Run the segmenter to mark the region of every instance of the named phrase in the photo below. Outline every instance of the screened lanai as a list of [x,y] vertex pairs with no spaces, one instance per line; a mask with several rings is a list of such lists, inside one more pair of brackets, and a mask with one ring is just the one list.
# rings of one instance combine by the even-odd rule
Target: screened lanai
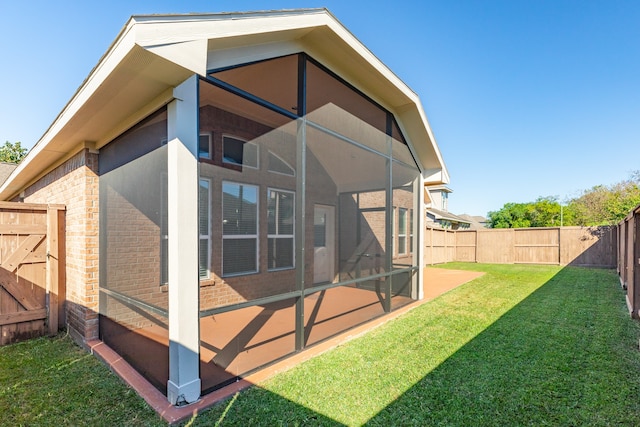
[[418,299],[419,246],[421,174],[414,157],[393,114],[303,52],[210,71],[204,76],[193,76],[176,89],[177,98],[100,149],[100,331],[102,340],[114,349],[173,402],[179,404],[185,390],[197,388],[198,393],[207,393],[287,356]]

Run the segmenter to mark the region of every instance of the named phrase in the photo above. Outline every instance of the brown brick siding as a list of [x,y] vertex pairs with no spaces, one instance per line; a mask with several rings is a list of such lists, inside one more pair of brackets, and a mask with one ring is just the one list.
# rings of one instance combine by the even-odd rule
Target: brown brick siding
[[25,190],[24,201],[35,203],[64,204],[66,208],[66,281],[67,296],[66,313],[68,326],[84,340],[94,339],[98,337],[98,270],[99,266],[98,249],[98,197],[97,154],[92,153],[87,149],[83,149],[63,164],[47,174]]
[[[105,216],[103,224],[109,229],[104,234],[106,242],[103,258],[105,270],[103,286],[124,295],[166,310],[168,306],[167,294],[161,286],[160,269],[160,259],[161,237],[160,227],[129,200],[110,187],[105,186],[102,195],[105,199],[103,216]],[[109,296],[102,304],[103,314],[107,314],[109,318],[128,328],[133,329],[151,326],[154,322]]]

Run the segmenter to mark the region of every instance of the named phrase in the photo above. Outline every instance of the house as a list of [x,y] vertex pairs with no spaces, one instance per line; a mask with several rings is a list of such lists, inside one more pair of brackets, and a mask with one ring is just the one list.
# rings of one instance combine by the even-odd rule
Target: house
[[440,228],[456,230],[461,229],[469,229],[471,224],[469,220],[460,216],[453,214],[448,211],[448,195],[453,192],[447,185],[441,184],[426,184],[425,187],[427,194],[425,197],[426,215],[426,226],[432,228]]
[[18,165],[14,163],[4,162],[0,162],[0,185],[6,180],[17,166]]
[[488,219],[483,216],[464,214],[458,216],[470,223],[469,229],[480,229],[489,228],[490,223]]
[[0,199],[66,205],[66,320],[70,334],[81,344],[101,339],[176,405],[194,402],[205,394],[275,361],[422,298],[422,231],[424,227],[424,182],[446,185],[449,176],[417,95],[323,8],[267,12],[132,16],[103,57],[33,149],[0,187]]

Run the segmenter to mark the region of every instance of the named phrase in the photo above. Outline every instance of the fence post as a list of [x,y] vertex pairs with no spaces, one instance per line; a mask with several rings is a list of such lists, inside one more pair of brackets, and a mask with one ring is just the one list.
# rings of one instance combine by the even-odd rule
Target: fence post
[[475,229],[474,234],[474,253],[473,257],[475,263],[478,263],[478,235],[479,231]]
[[633,248],[628,248],[633,254],[631,258],[631,277],[628,278],[633,281],[633,308],[632,317],[636,318],[640,318],[640,312],[639,308],[640,302],[640,208],[633,213],[632,219],[633,229],[631,230],[634,234],[635,238],[633,238]]
[[562,232],[561,227],[558,227],[558,265],[563,265],[562,261]]
[[434,257],[434,232],[433,228],[430,228],[430,253],[431,255],[430,260],[430,264],[433,265],[435,264]]
[[59,292],[59,237],[59,211],[57,208],[47,207],[47,214],[46,261],[46,298],[48,313],[48,332],[50,336],[56,335],[58,330],[59,322],[59,303],[60,299]]

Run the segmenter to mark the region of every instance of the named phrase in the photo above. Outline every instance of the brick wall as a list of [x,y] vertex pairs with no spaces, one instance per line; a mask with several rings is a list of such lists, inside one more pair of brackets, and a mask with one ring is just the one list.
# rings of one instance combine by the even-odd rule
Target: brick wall
[[[135,205],[136,200],[130,200],[115,188],[103,183],[103,190],[101,194],[104,218],[102,224],[106,229],[103,235],[106,243],[103,247],[103,287],[163,309],[168,310],[168,295],[165,288],[161,286],[161,232],[157,219],[151,218],[140,207]],[[150,314],[141,315],[142,309],[134,310],[111,297],[106,298],[101,307],[102,312],[114,321],[130,329],[136,329],[150,326],[156,322]]]
[[[162,236],[167,234],[166,228],[167,148],[163,143],[167,137],[167,122],[166,111],[162,109],[145,119],[110,143],[100,149],[101,263],[100,287],[115,294],[103,293],[100,303],[100,313],[112,320],[102,325],[118,324],[132,330],[158,325],[166,329],[166,319],[150,312],[138,305],[131,304],[126,298],[164,310],[168,310],[168,296],[162,273],[162,244],[166,242]],[[103,336],[115,336],[104,329]]]
[[[297,126],[295,120],[276,129],[272,129],[259,123],[209,105],[200,109],[200,133],[210,135],[212,142],[212,159],[201,159],[200,170],[201,177],[210,179],[211,186],[209,211],[211,224],[210,279],[201,281],[200,304],[202,309],[219,307],[295,290],[295,269],[268,271],[267,207],[267,193],[269,188],[296,192],[296,177],[268,171],[274,154],[293,168],[297,174],[296,155],[296,138]],[[258,187],[258,273],[227,277],[222,277],[222,185],[223,181],[252,185]],[[258,168],[244,167],[223,163],[223,135],[233,136],[254,143],[258,146]]]
[[98,249],[98,227],[98,197],[97,154],[92,153],[87,149],[83,149],[63,164],[47,174],[25,190],[24,202],[36,203],[64,204],[66,208],[66,313],[67,323],[72,333],[83,340],[98,338],[98,270],[99,266]]

